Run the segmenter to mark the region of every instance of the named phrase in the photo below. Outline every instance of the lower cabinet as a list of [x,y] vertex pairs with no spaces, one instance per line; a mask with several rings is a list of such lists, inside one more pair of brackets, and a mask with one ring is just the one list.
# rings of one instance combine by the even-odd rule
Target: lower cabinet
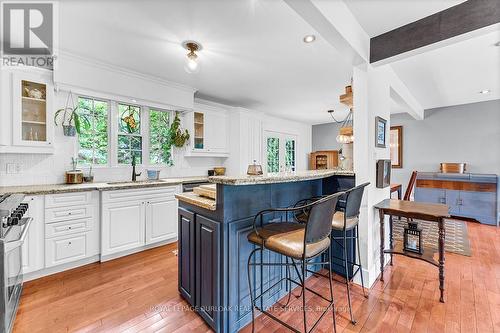
[[102,234],[101,238],[102,248],[102,255],[107,255],[136,248],[145,244],[144,236],[145,226],[145,202],[123,202],[118,204],[103,205],[102,210]]
[[25,198],[25,202],[30,206],[25,216],[34,218],[31,225],[22,247],[22,266],[23,274],[30,273],[44,268],[44,196],[31,196]]
[[180,190],[178,186],[149,189],[120,190],[103,192],[101,202],[101,221],[102,225],[101,256],[118,255],[122,252],[126,255],[139,248],[171,239],[175,240],[177,236],[177,225],[176,221],[177,209],[177,202],[175,198],[175,193]]
[[220,278],[220,224],[217,222],[200,215],[191,212],[181,208],[178,209],[179,238],[178,252],[179,268],[179,276],[178,283],[179,291],[190,305],[196,306],[198,312],[215,331],[219,330]]

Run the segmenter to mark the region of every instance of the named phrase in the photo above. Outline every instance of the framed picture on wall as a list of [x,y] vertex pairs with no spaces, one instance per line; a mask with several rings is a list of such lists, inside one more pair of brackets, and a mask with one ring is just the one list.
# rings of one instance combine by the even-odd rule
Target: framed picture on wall
[[387,122],[386,120],[382,118],[377,116],[375,119],[375,143],[376,147],[382,148],[386,148],[386,128]]
[[391,162],[392,168],[403,168],[403,156],[402,152],[403,146],[402,147],[403,126],[390,126],[390,152]]

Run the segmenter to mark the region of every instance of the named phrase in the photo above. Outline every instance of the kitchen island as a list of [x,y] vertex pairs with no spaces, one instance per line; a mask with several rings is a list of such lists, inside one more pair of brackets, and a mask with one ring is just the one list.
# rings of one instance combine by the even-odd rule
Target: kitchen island
[[[251,321],[251,310],[247,279],[247,259],[254,246],[247,241],[247,235],[252,229],[254,215],[264,209],[275,207],[287,207],[302,199],[333,193],[353,187],[355,182],[353,172],[344,170],[317,170],[311,171],[275,174],[263,176],[241,176],[235,177],[221,176],[209,177],[209,181],[216,184],[216,201],[183,193],[176,196],[179,200],[179,241],[178,250],[179,272],[178,287],[181,294],[198,312],[216,332],[237,332]],[[256,268],[254,279],[259,287],[261,275],[264,290],[284,276],[284,269],[277,267],[266,267],[261,274]],[[284,283],[276,286],[264,299],[264,306],[271,306],[287,293],[286,287]],[[278,255],[265,250],[263,260],[272,261],[285,260]],[[276,217],[272,213],[265,216],[264,224]]]

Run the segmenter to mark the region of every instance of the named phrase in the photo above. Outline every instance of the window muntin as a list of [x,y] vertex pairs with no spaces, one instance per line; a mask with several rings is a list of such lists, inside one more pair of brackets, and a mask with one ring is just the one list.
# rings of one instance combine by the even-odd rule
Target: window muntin
[[141,107],[133,105],[118,103],[118,142],[117,157],[118,164],[130,164],[132,161],[132,157],[135,156],[136,163],[141,164],[142,162],[142,155],[141,114]]
[[293,139],[286,139],[285,144],[285,165],[286,171],[295,171],[296,169],[296,141]]
[[173,165],[172,154],[172,143],[170,137],[170,130],[171,112],[162,110],[152,109],[149,109],[149,162],[152,164],[161,164],[170,166]]
[[267,140],[267,150],[266,148],[267,156],[267,171],[268,173],[279,172],[280,167],[280,163],[279,150],[280,142],[279,138],[275,137],[268,137]]

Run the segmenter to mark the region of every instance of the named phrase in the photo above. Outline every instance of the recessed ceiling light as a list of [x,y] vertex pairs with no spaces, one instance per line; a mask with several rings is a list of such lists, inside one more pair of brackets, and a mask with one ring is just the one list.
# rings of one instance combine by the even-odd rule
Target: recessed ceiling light
[[499,47],[500,47],[500,41],[499,41],[495,43],[494,46]]
[[488,90],[483,90],[478,93],[482,94],[487,94],[491,92],[491,90],[487,89]]
[[311,34],[312,35],[308,35],[304,36],[303,41],[306,43],[311,43],[315,41],[316,40],[316,36]]

